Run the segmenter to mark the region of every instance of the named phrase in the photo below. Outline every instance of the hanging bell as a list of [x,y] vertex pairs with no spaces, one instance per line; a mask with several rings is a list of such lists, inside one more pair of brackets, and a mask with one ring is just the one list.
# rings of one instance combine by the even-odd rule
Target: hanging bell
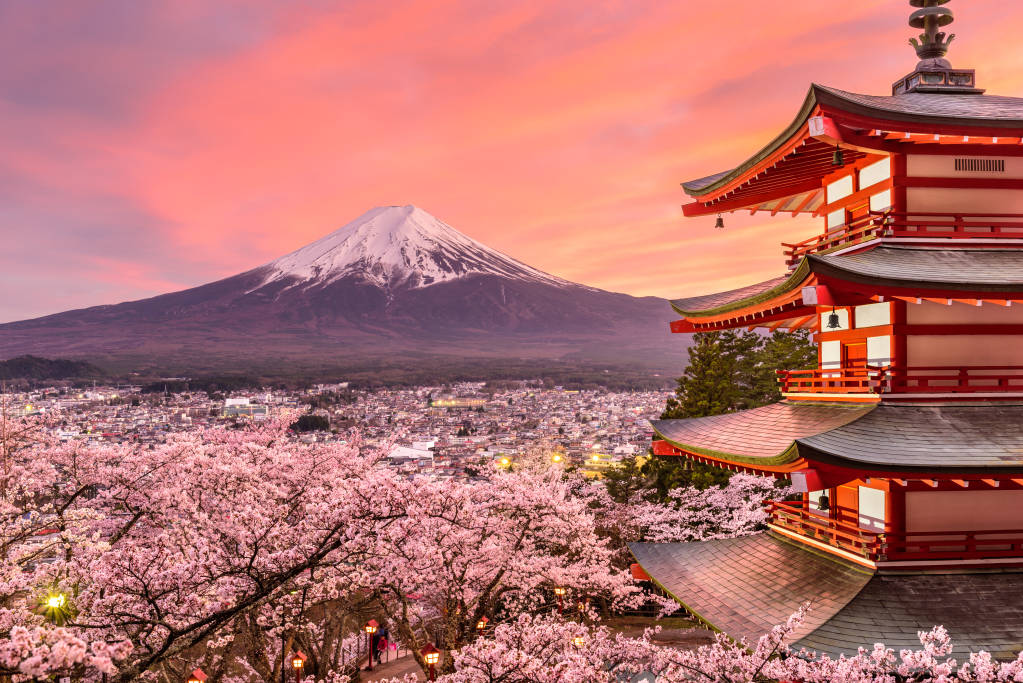
[[725,226],[723,219],[723,218],[720,213],[719,215],[718,213],[714,227],[717,229],[723,229]]
[[839,329],[841,325],[839,316],[834,308],[828,317],[827,328],[832,330]]
[[844,156],[844,152],[837,144],[833,156],[832,165],[836,167],[841,167],[845,165]]
[[817,502],[817,509],[820,511],[828,511],[830,508],[830,502],[828,497],[826,493],[822,493]]

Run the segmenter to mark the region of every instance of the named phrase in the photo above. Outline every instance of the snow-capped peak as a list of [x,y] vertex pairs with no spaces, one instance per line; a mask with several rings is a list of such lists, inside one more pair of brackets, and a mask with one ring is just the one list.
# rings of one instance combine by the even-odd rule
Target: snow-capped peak
[[419,208],[408,205],[374,208],[338,230],[266,265],[264,284],[285,280],[325,284],[347,276],[358,275],[382,287],[403,286],[422,287],[474,274],[490,274],[518,280],[537,280],[565,287],[571,283],[525,265],[472,239]]

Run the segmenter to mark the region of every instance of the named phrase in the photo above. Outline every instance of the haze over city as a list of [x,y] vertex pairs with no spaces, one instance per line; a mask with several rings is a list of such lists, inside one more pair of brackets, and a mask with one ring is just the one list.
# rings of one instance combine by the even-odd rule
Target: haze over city
[[[0,291],[0,321],[18,320],[74,308],[146,297],[208,282],[254,267],[315,240],[378,205],[416,203],[476,239],[537,268],[577,282],[636,295],[676,296],[725,289],[777,274],[779,231],[767,214],[728,216],[725,233],[714,231],[712,218],[682,221],[679,182],[736,165],[791,120],[810,80],[866,93],[882,93],[915,63],[904,26],[887,1],[762,3],[745,0],[732,3],[658,2],[548,3],[395,2],[211,3],[189,1],[154,3],[0,2],[0,123],[6,135],[0,166]],[[1013,95],[1023,87],[1023,53],[1010,51],[1023,6],[990,0],[974,0],[958,18],[955,62],[977,68],[989,93]],[[800,218],[808,236],[817,222]],[[788,222],[785,239],[799,230]]]

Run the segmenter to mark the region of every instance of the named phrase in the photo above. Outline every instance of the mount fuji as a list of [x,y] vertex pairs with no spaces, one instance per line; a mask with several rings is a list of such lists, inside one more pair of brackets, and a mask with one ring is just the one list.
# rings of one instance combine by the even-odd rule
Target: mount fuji
[[190,372],[285,367],[318,371],[327,367],[350,368],[443,361],[452,366],[460,362],[563,361],[577,365],[624,364],[671,371],[678,367],[680,345],[669,338],[667,323],[672,313],[665,300],[614,293],[577,284],[538,270],[483,245],[415,206],[376,207],[335,232],[262,266],[216,282],[143,300],[70,311],[40,318],[0,325],[0,359],[26,354],[85,359],[116,368]]

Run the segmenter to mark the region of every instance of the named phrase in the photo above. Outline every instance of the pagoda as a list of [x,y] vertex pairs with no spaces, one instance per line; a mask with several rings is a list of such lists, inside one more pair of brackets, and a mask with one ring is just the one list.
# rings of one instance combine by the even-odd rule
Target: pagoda
[[643,571],[701,620],[735,638],[756,638],[810,600],[813,608],[795,636],[795,645],[835,656],[881,641],[890,647],[919,647],[918,633],[939,624],[947,627],[960,654],[983,649],[1002,659],[1023,650],[1023,99],[985,94],[971,69],[953,68],[945,56],[953,37],[944,30],[954,19],[947,0],[912,0],[911,26],[923,32],[911,41],[920,61],[912,72],[894,82],[890,95],[864,95],[813,84],[795,119],[772,142],[732,169],[685,183],[684,216],[709,218],[736,211],[811,214],[823,223],[818,237],[785,244],[778,277],[731,291],[673,301],[675,333],[738,329],[811,330],[819,349],[816,369],[778,372],[783,401],[760,408],[712,417],[654,421],[654,452],[738,471],[791,479],[802,500],[770,503],[768,530],[751,536],[694,543],[632,545],[631,550]]

